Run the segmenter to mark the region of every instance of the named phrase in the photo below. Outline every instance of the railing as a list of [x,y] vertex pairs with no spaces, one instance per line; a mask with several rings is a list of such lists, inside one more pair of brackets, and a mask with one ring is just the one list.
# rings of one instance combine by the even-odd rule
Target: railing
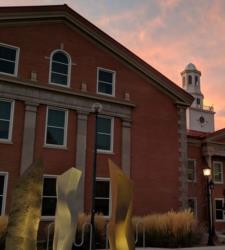
[[[89,237],[89,250],[91,250],[92,246],[92,225],[89,223],[84,223],[82,227],[81,236],[81,240],[78,244],[78,242],[74,241],[73,245],[77,247],[80,247],[84,245],[85,233],[85,228],[88,227],[90,228]],[[145,228],[143,224],[144,223],[137,223],[135,226],[135,244],[137,244],[139,239],[139,228],[142,235],[142,247],[145,247]],[[47,243],[46,250],[50,250],[50,232],[51,228],[54,224],[54,222],[48,225],[47,236]],[[106,231],[105,248],[106,250],[109,249],[109,244],[108,223],[106,226]]]
[[207,106],[203,105],[203,110],[212,111],[214,111],[214,107],[212,106]]

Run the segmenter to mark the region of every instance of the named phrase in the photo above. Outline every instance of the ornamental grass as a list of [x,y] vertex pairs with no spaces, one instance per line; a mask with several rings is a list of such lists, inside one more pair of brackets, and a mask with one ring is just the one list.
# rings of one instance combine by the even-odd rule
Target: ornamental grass
[[5,248],[5,242],[7,229],[8,221],[8,216],[0,216],[0,250],[6,249]]

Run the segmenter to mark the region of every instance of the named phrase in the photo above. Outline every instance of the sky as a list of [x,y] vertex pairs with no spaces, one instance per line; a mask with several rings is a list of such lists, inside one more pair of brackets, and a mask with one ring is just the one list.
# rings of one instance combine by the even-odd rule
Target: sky
[[180,73],[185,67],[190,62],[196,65],[197,69],[201,71],[201,89],[204,96],[205,105],[213,105],[216,112],[215,119],[215,126],[217,130],[225,127],[225,24],[225,0],[63,0],[0,0],[0,6],[39,5],[66,4],[133,52],[177,84],[181,87],[181,78]]

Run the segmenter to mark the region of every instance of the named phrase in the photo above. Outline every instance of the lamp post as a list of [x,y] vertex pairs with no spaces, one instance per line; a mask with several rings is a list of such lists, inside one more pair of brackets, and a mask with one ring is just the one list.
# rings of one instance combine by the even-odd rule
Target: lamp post
[[93,112],[95,116],[94,131],[95,131],[94,138],[94,151],[93,160],[92,179],[92,192],[91,217],[92,238],[91,244],[92,246],[92,250],[95,250],[95,223],[94,219],[95,215],[95,206],[96,188],[96,176],[97,158],[97,123],[98,115],[102,110],[102,105],[99,103],[94,103],[92,106],[92,112]]
[[207,194],[208,212],[208,246],[214,246],[213,236],[214,232],[213,233],[214,229],[213,215],[212,202],[212,191],[214,184],[211,178],[211,170],[210,168],[206,168],[204,169],[203,170],[203,174],[207,179]]

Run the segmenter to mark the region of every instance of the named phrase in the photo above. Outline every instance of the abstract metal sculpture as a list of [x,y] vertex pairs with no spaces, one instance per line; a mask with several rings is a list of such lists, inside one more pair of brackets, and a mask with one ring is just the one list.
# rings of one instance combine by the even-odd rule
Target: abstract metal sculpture
[[78,212],[78,202],[76,202],[78,185],[80,180],[81,175],[81,171],[77,169],[72,167],[61,175],[57,177],[56,191],[57,193],[57,205],[55,219],[55,227],[54,231],[53,250],[71,250],[74,241],[76,229],[76,225]]
[[111,218],[109,224],[109,241],[111,250],[134,250],[135,248],[134,237],[133,233],[131,220],[132,212],[133,188],[133,182],[123,173],[121,169],[114,164],[110,159],[109,162],[109,167],[111,183],[112,203],[112,213]]
[[12,197],[12,201],[11,208],[9,216],[9,220],[7,233],[6,240],[5,250],[33,250],[37,249],[37,234],[40,220],[41,212],[41,197],[43,185],[43,164],[41,160],[38,160],[28,168],[21,177],[13,192]]

